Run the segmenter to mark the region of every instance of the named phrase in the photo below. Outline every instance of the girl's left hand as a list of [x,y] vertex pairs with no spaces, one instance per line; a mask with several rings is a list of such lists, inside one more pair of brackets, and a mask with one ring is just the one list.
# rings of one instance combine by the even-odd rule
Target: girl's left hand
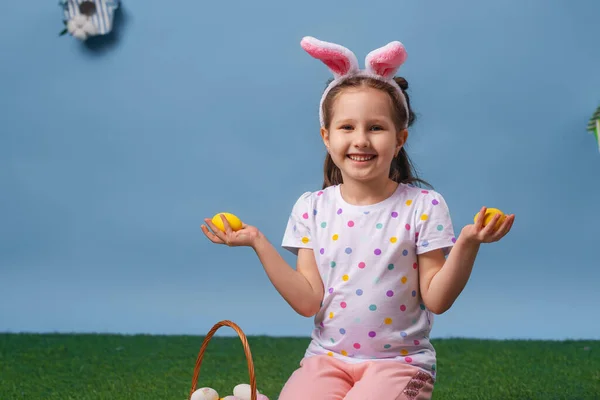
[[474,224],[468,225],[464,227],[461,233],[465,238],[466,240],[479,243],[489,243],[498,241],[508,233],[512,227],[515,218],[514,214],[507,215],[503,223],[496,230],[495,228],[500,218],[500,214],[496,214],[488,224],[484,226],[485,212],[486,214],[487,207],[482,207],[477,220]]

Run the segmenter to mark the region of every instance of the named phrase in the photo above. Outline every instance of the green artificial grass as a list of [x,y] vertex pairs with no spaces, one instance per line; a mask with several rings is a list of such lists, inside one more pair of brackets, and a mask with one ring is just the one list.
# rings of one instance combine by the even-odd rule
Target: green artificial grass
[[[183,400],[188,399],[196,359],[203,337],[183,336],[149,336],[29,334],[0,334],[0,399],[88,400],[97,399]],[[586,400],[600,399],[600,341],[499,341],[456,339],[433,340],[438,354],[438,381],[434,390],[433,400],[476,399],[530,399],[551,400],[555,399]],[[308,338],[249,337],[259,390],[275,400],[284,382],[295,369],[308,343]],[[246,361],[239,337],[217,337],[211,340],[202,364],[198,386],[214,387],[222,397],[231,393],[236,384],[249,382]]]

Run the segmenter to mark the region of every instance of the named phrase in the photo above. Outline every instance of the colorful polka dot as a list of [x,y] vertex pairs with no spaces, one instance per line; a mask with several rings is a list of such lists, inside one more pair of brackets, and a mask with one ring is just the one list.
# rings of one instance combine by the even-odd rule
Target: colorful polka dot
[[410,206],[412,204],[412,200],[407,200],[405,204],[408,206]]
[[325,228],[327,225],[327,223],[325,222],[323,222],[319,225],[323,228]]
[[451,241],[453,242],[451,243],[456,243],[456,239],[454,236]]
[[444,229],[443,225],[437,225],[437,229],[438,231],[442,231]]
[[418,264],[416,263],[417,262],[413,263],[413,269],[417,269],[418,268]]
[[379,277],[375,277],[373,281],[373,283],[378,284],[380,280],[380,279]]
[[391,214],[392,219],[393,218],[397,218],[398,217],[398,213],[395,211],[394,210]]
[[374,311],[376,311],[377,307],[375,304],[371,304],[369,307],[369,310]]
[[404,304],[400,306],[400,310],[404,312],[405,310],[406,312],[406,307]]
[[313,211],[313,215],[316,216],[317,215],[317,211],[315,208]]
[[332,236],[332,240],[337,241],[339,239],[339,235],[338,234],[335,234]]
[[394,269],[394,264],[389,264],[388,266],[388,270],[390,270],[390,271]]
[[334,338],[330,338],[331,343],[335,343],[335,342]]
[[376,332],[375,331],[371,331],[368,333],[369,337],[374,338],[376,336]]
[[301,216],[305,219],[308,219],[309,217],[308,213],[305,213]]
[[375,249],[374,252],[375,255],[381,255],[382,251],[379,249]]
[[348,276],[347,274],[343,276],[342,279],[344,281],[348,281],[349,279],[349,274]]
[[354,343],[353,346],[355,349],[360,349],[361,347],[362,346],[358,343]]
[[408,250],[404,249],[406,250],[403,250],[402,254],[403,256],[407,256],[408,254]]
[[337,210],[337,214],[339,215],[342,214],[343,210],[341,208]]
[[390,240],[391,243],[396,243],[397,241],[397,237],[391,237]]
[[352,253],[352,249],[349,247],[348,246],[345,250],[346,255],[347,254],[351,254]]
[[329,290],[328,290],[330,294],[332,294],[334,290],[333,288],[329,288]]
[[401,349],[400,354],[406,356],[408,353],[409,352],[405,349]]
[[429,246],[429,242],[426,240],[424,240],[421,245],[424,247],[428,247]]
[[332,352],[328,352],[327,355],[331,357],[333,357],[333,353]]
[[425,310],[426,308],[424,304],[422,302],[420,305],[421,310]]
[[331,261],[330,264],[331,268],[335,268],[336,267],[336,263],[335,261]]
[[325,250],[324,248],[321,248],[319,252],[321,253],[319,254],[324,254]]
[[388,290],[386,293],[387,297],[392,297],[394,294],[395,293],[391,290]]
[[402,338],[403,337],[407,337],[407,333],[403,331],[401,333]]
[[434,372],[436,369],[436,364],[432,364],[431,368]]
[[303,237],[302,240],[303,243],[305,244],[309,242],[309,238],[307,237]]
[[377,229],[381,229],[383,228],[383,224],[381,223],[377,223],[376,226]]
[[341,353],[343,356],[347,356],[349,354],[344,350],[342,350]]
[[332,312],[330,312],[329,317],[331,320],[334,316],[334,313]]
[[340,304],[341,308],[345,308],[347,307],[347,303],[345,302],[341,302]]
[[440,202],[436,199],[433,199],[432,202],[433,205],[438,205],[439,203]]
[[429,192],[428,190],[422,190],[421,193],[426,194],[430,193]]
[[353,221],[348,221],[347,225],[349,226],[347,227],[354,227],[354,225],[355,225]]
[[414,340],[413,344],[414,343],[417,347],[418,346],[420,345],[420,341],[418,340]]
[[360,262],[358,265],[358,266],[360,269],[364,269],[366,266],[367,265],[363,262]]
[[342,335],[346,333],[346,330],[343,328],[342,327],[339,331],[341,335],[342,333]]
[[407,276],[406,278],[405,276],[401,278],[401,282],[404,284],[406,284],[407,280]]
[[408,363],[412,363],[413,359],[410,357],[405,357],[405,361]]
[[321,196],[323,193],[323,191],[319,191],[317,194],[317,196]]
[[388,318],[390,317],[386,318],[385,317],[384,322],[387,326],[388,325],[392,324],[392,318]]
[[416,297],[417,293],[416,290],[413,290],[411,294],[412,294],[412,297]]
[[428,219],[428,215],[426,214],[422,214],[420,218],[422,221],[426,221]]
[[411,227],[410,224],[406,224],[405,227],[406,230],[409,231],[410,231]]
[[391,345],[390,344],[386,344],[382,347],[384,347],[384,349],[390,349],[391,347]]
[[361,289],[357,289],[356,292],[357,295],[359,296],[363,295],[363,290]]

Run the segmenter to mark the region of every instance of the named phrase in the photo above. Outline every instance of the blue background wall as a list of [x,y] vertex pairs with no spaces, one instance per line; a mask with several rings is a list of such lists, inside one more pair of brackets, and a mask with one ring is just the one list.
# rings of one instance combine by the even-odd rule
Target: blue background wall
[[329,72],[300,49],[299,42],[304,34],[340,43],[354,50],[361,61],[370,50],[397,39],[405,43],[410,56],[401,73],[409,80],[414,106],[421,118],[411,132],[408,149],[423,175],[449,201],[457,233],[483,205],[500,208],[517,216],[513,231],[502,242],[482,247],[471,281],[451,311],[437,318],[432,337],[458,336],[492,338],[599,338],[600,271],[599,250],[600,152],[585,126],[600,100],[600,59],[597,24],[599,1],[374,1],[367,9],[364,2],[220,2],[129,0],[124,3],[119,37],[107,46],[86,46],[69,37],[56,37],[63,25],[57,2],[3,2],[0,6],[0,290],[0,331],[160,333],[204,334],[217,320],[233,319],[249,334],[308,335],[313,321],[297,316],[274,290],[251,249],[216,246],[206,240],[199,229],[202,219],[221,211],[231,211],[262,230],[278,246],[293,202],[304,191],[320,188],[323,149],[318,132],[317,105]]

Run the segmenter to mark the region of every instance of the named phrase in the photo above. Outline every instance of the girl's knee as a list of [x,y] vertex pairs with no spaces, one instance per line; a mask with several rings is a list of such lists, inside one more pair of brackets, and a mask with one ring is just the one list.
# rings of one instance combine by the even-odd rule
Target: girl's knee
[[362,400],[368,398],[375,398],[383,400],[430,400],[433,389],[433,378],[427,373],[414,367],[400,364],[395,362],[386,362],[388,363],[377,362],[367,366],[366,365],[357,370],[360,375],[357,383],[349,393],[345,400]]
[[352,382],[349,375],[339,367],[336,363],[332,363],[329,357],[314,356],[302,360],[298,369],[294,371],[284,386],[279,396],[279,400],[296,400],[321,399],[342,400],[352,386]]

